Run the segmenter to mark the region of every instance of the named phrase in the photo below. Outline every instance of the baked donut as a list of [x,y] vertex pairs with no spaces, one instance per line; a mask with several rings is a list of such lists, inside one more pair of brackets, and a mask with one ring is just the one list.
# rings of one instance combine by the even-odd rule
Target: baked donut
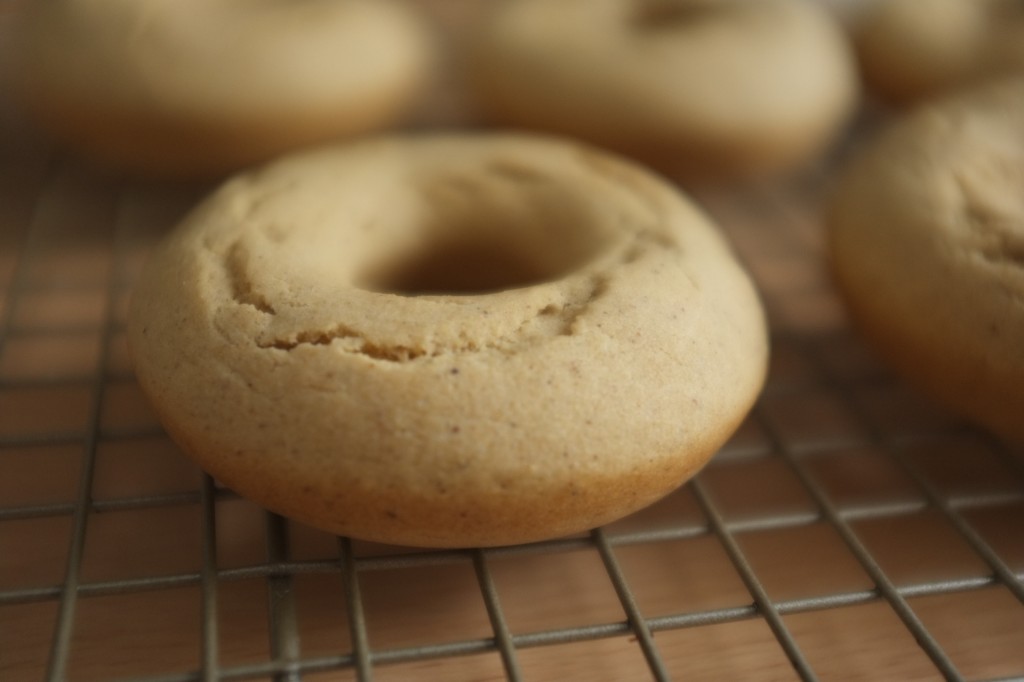
[[277,155],[285,150],[341,136],[349,136],[391,124],[407,110],[428,76],[431,46],[424,24],[404,3],[393,0],[111,0],[48,0],[21,5],[12,32],[13,87],[17,95],[42,126],[73,146],[105,162],[134,170],[179,176],[216,174]]
[[918,0],[875,0],[864,7],[855,31],[855,42],[865,82],[869,90],[883,100],[897,105],[913,103],[1005,72],[1024,73],[1024,4],[1018,0],[931,0],[923,4]]
[[475,546],[526,542],[586,530],[648,505],[677,487],[705,463],[744,417],[763,383],[767,341],[761,307],[750,282],[708,220],[670,186],[631,164],[575,144],[541,137],[468,135],[384,138],[299,155],[231,180],[168,237],[148,265],[133,294],[128,333],[138,379],[170,434],[211,474],[242,494],[280,513],[333,532],[375,541],[420,546]]
[[575,136],[637,157],[688,178],[724,178],[789,170],[819,155],[844,125],[858,100],[856,64],[844,34],[827,10],[804,0],[513,0],[499,4],[471,43],[467,65],[468,80],[484,115],[496,123]]
[[837,278],[856,320],[869,338],[897,369],[955,410],[1009,438],[1024,440],[1024,193],[1024,78],[1017,78],[926,106],[896,125],[855,161],[841,182],[830,212],[832,258]]

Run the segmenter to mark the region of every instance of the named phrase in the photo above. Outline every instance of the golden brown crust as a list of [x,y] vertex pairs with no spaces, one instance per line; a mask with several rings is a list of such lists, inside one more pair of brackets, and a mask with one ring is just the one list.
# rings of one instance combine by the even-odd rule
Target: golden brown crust
[[[521,135],[383,139],[310,154],[238,177],[207,202],[159,249],[135,291],[128,333],[138,377],[171,433],[205,468],[241,493],[285,514],[339,533],[386,542],[434,546],[507,544],[585,530],[647,505],[681,484],[715,452],[749,409],[763,381],[767,350],[764,323],[753,287],[707,220],[669,186],[625,162],[575,145]],[[450,271],[474,261],[486,263],[453,278]]]
[[58,0],[26,4],[15,16],[11,47],[13,88],[24,106],[54,135],[103,162],[162,175],[185,176],[223,173],[301,146],[378,129],[399,120],[426,82],[430,45],[423,24],[403,5],[387,0],[307,0],[298,4],[280,0],[257,4],[224,0],[198,5],[190,0],[116,0],[100,3],[77,0]]
[[854,59],[841,32],[824,10],[801,0],[570,0],[515,0],[502,4],[477,35],[469,65],[470,80],[484,111],[498,123],[574,136],[639,157],[690,178],[716,178],[783,171],[804,164],[822,152],[848,120],[858,99]]
[[1024,82],[1016,78],[923,108],[895,126],[854,163],[841,184],[830,215],[832,257],[838,281],[859,324],[893,365],[950,407],[1010,439],[1024,439],[1024,205],[1020,191],[1024,179]]

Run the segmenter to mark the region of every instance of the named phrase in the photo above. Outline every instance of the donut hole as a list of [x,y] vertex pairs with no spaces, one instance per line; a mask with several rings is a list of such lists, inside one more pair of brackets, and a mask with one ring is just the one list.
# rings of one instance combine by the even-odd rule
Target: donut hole
[[488,205],[484,211],[474,211],[471,205],[454,215],[441,218],[415,233],[412,238],[391,243],[387,252],[366,260],[371,263],[356,279],[357,286],[371,291],[409,296],[437,294],[452,295],[477,295],[527,287],[563,278],[576,271],[605,250],[610,240],[589,227],[593,220],[581,215],[579,209],[563,205],[549,205],[540,210],[531,210],[527,200],[518,212],[510,205],[498,210]]
[[722,2],[713,2],[709,0],[648,0],[636,4],[631,18],[633,26],[642,30],[658,30],[679,28],[695,22],[705,20],[719,13],[721,9]]
[[365,287],[378,292],[411,296],[429,294],[472,295],[524,287],[550,280],[553,275],[524,254],[511,252],[496,243],[455,242],[431,246],[411,255],[406,261],[392,265],[383,271],[375,273],[365,281]]

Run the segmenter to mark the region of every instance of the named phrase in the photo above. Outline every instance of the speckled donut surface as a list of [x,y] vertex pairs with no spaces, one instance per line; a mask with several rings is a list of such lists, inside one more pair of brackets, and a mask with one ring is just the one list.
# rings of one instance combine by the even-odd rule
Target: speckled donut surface
[[575,136],[655,163],[687,177],[716,179],[784,171],[807,163],[823,152],[847,121],[858,99],[856,64],[847,40],[826,9],[805,0],[510,0],[497,4],[472,45],[468,73],[481,108],[496,123]]
[[13,19],[9,49],[13,92],[41,124],[61,140],[107,164],[155,174],[183,176],[216,174],[265,159],[296,147],[382,128],[404,115],[427,78],[431,60],[430,39],[421,21],[404,3],[393,0],[48,0],[21,4]]
[[422,546],[494,545],[530,541],[586,530],[648,505],[680,485],[708,460],[744,417],[763,383],[767,349],[765,325],[757,295],[716,230],[677,190],[634,165],[586,147],[541,137],[466,136],[383,138],[287,159],[229,182],[168,237],[142,275],[131,305],[129,338],[138,378],[172,436],[207,470],[236,490],[280,513],[335,532],[370,540]]
[[855,161],[840,185],[830,213],[831,246],[837,278],[858,323],[892,364],[951,408],[1011,439],[1024,440],[1024,153],[1024,79],[1014,79],[925,106],[894,126]]

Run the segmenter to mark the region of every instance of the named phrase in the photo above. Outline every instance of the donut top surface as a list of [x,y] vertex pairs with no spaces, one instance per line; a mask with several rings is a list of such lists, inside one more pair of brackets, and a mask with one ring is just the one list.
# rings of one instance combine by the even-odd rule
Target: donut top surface
[[[343,155],[330,151],[308,155],[295,164],[285,163],[227,186],[216,206],[217,215],[202,218],[203,261],[221,266],[223,303],[208,312],[234,334],[246,334],[261,349],[330,344],[375,358],[401,360],[538,343],[570,323],[601,287],[606,272],[641,256],[681,252],[683,246],[660,214],[654,187],[638,194],[633,185],[618,186],[614,166],[611,179],[593,172],[599,161],[581,162],[555,156],[548,170],[530,161],[510,143],[503,154],[482,154],[471,144],[441,144],[421,141],[413,154],[401,144],[366,145]],[[344,320],[359,320],[359,329],[347,329]],[[448,158],[430,152],[435,144]]]
[[675,488],[705,462],[742,419],[763,383],[767,346],[763,315],[751,284],[716,231],[676,190],[631,164],[578,145],[531,137],[469,135],[375,140],[289,159],[232,180],[192,215],[158,250],[134,292],[129,336],[138,377],[168,429],[203,466],[237,490],[282,513],[356,537],[420,545],[465,545],[519,542],[588,529],[643,506]]
[[[577,315],[604,291],[613,273],[633,270],[638,259],[677,260],[695,273],[705,271],[700,249],[721,249],[720,238],[670,190],[595,154],[558,152],[559,146],[512,136],[486,146],[467,141],[420,139],[410,148],[400,141],[361,145],[340,154],[332,149],[277,164],[229,183],[172,242],[172,252],[195,251],[196,261],[186,268],[202,275],[191,285],[203,288],[206,320],[249,348],[272,349],[329,346],[373,359],[402,361],[537,345],[587,323]],[[678,222],[699,220],[699,226],[680,234]],[[529,159],[539,153],[544,165]],[[706,276],[715,279],[714,265]]]

